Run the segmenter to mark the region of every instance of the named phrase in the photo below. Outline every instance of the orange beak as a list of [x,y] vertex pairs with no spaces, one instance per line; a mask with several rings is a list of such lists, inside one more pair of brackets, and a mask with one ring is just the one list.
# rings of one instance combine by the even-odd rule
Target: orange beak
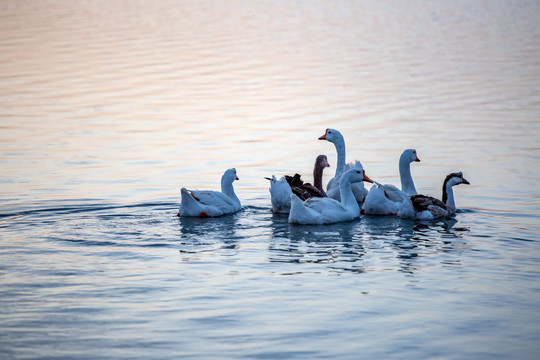
[[372,183],[374,182],[367,176],[365,172],[364,171],[363,177],[363,181],[369,182]]
[[415,161],[416,162],[420,162],[421,161],[418,157],[417,155]]
[[325,134],[318,138],[318,140],[326,140],[326,132],[328,131],[328,128],[325,132]]

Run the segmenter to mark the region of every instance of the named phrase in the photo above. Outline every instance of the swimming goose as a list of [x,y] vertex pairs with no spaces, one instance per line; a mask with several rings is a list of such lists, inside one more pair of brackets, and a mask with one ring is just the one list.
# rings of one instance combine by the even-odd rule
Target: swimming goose
[[299,197],[294,194],[291,195],[291,206],[288,220],[289,223],[308,224],[328,224],[346,221],[350,221],[358,217],[360,209],[351,188],[352,183],[367,181],[372,182],[365,174],[363,169],[351,169],[341,175],[340,183],[341,201],[330,198],[311,198],[303,202]]
[[235,212],[241,209],[241,204],[234,191],[233,182],[238,179],[236,169],[232,168],[225,171],[221,179],[221,192],[217,191],[205,191],[181,189],[181,202],[178,216],[203,217],[215,217]]
[[322,187],[322,180],[324,168],[329,167],[326,155],[319,155],[315,161],[313,172],[313,185],[309,183],[304,183],[301,179],[299,173],[292,176],[287,175],[278,180],[274,176],[265,179],[270,180],[270,186],[269,190],[271,195],[272,209],[274,212],[281,213],[289,213],[291,201],[291,194],[294,193],[303,200],[313,197],[327,197]]
[[417,219],[432,219],[451,216],[456,213],[456,208],[453,190],[453,186],[464,184],[471,185],[464,177],[462,172],[448,174],[444,181],[442,188],[442,201],[432,197],[423,195],[415,195],[410,198]]
[[[334,144],[337,152],[337,163],[335,175],[327,184],[327,196],[340,201],[340,186],[339,184],[341,176],[344,172],[350,169],[355,168],[363,169],[362,164],[357,159],[354,163],[345,164],[346,156],[345,142],[342,134],[337,130],[329,128],[324,132],[326,133],[317,139],[322,140],[326,140]],[[363,182],[358,182],[353,184],[352,189],[355,199],[360,203],[364,201],[368,192],[365,188]]]
[[443,184],[443,201],[437,199],[429,196],[421,195],[417,195],[409,196],[395,186],[389,185],[385,185],[385,191],[392,199],[401,199],[400,201],[396,201],[395,206],[394,214],[401,218],[421,220],[431,220],[443,217],[448,217],[454,215],[456,210],[452,186],[462,184],[470,184],[467,180],[463,178],[463,174],[461,172],[449,174],[446,178]]
[[410,163],[415,162],[420,162],[415,149],[405,149],[401,155],[399,161],[399,170],[402,189],[400,191],[397,187],[388,184],[383,185],[375,181],[368,194],[361,210],[361,214],[376,215],[397,215],[403,203],[403,199],[399,192],[401,191],[408,196],[417,194],[411,174],[410,169]]

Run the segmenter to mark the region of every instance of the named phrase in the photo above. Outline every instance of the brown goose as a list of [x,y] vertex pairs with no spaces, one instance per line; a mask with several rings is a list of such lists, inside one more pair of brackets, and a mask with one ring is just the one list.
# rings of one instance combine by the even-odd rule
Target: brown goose
[[313,176],[314,180],[313,185],[309,183],[305,183],[301,180],[301,176],[297,173],[292,176],[286,175],[285,178],[290,186],[293,193],[303,200],[313,197],[325,197],[327,196],[322,186],[322,182],[323,172],[326,167],[330,167],[326,155],[319,155],[316,159],[313,172]]
[[300,175],[296,174],[292,176],[287,175],[278,180],[274,176],[265,179],[270,180],[270,188],[269,190],[271,195],[272,209],[274,212],[289,213],[291,203],[290,196],[293,192],[303,200],[313,197],[327,197],[322,187],[322,179],[324,168],[329,167],[326,155],[319,155],[316,159],[313,172],[314,180],[313,185],[309,183],[304,183],[301,179]]

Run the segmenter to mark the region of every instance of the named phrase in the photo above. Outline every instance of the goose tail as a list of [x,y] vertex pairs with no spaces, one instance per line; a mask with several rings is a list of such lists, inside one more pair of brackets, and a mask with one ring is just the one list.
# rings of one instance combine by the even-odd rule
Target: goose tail
[[181,188],[181,202],[179,212],[179,216],[199,216],[201,212],[201,206],[197,200],[193,196],[190,191],[185,188]]

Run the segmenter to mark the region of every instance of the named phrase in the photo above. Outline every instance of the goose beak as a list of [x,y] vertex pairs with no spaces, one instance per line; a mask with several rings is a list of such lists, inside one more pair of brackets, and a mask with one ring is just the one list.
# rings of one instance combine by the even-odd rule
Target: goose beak
[[464,178],[463,177],[461,183],[464,184],[470,185],[470,182],[468,181]]
[[369,182],[372,183],[374,182],[367,176],[365,172],[364,171],[363,177],[363,181]]
[[319,137],[318,140],[327,140],[326,137],[326,132],[325,134]]
[[330,167],[330,165],[327,161],[326,166],[326,167]]
[[420,162],[421,161],[418,157],[417,155],[415,161],[416,162]]
[[239,180],[238,176],[236,176],[236,180]]

